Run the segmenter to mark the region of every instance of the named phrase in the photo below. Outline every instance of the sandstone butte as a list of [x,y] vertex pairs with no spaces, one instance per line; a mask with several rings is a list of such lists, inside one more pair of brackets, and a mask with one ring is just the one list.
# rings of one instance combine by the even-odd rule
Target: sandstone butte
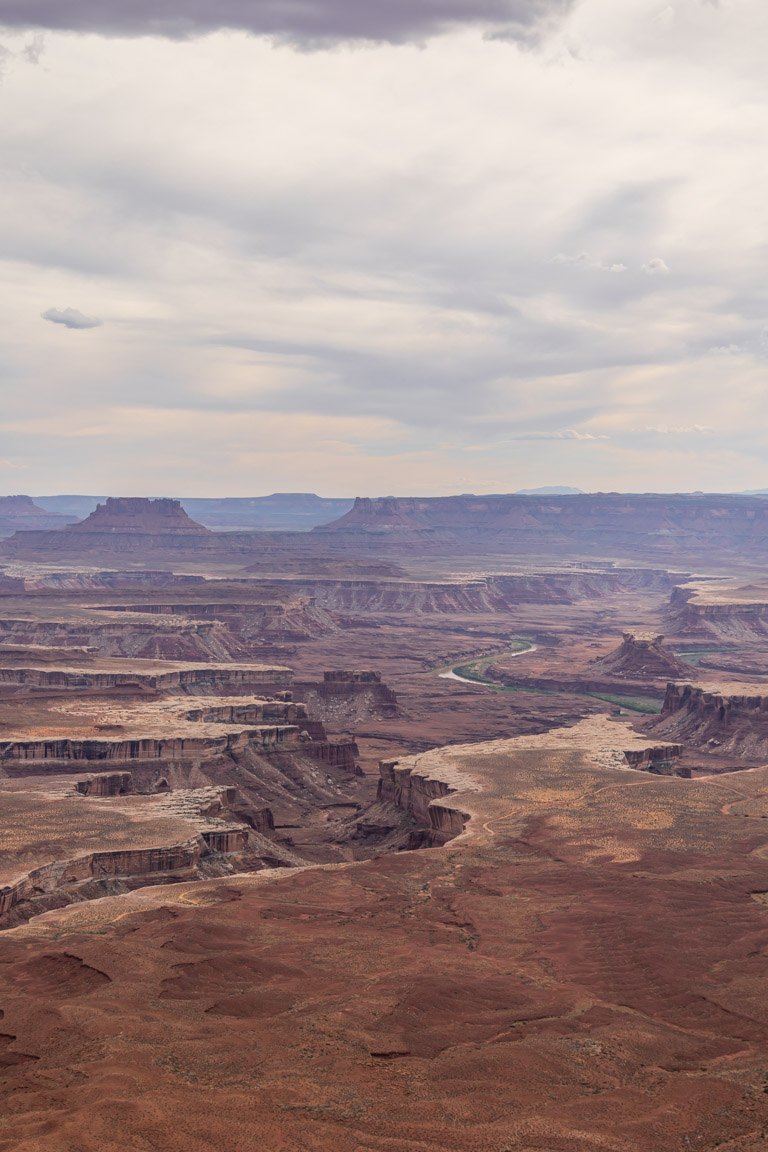
[[660,634],[636,632],[625,632],[620,646],[608,655],[595,663],[595,669],[607,674],[622,677],[643,679],[647,677],[655,679],[687,679],[693,672],[692,667],[680,660],[663,644],[664,636]]
[[179,501],[170,499],[120,498],[108,498],[104,504],[100,504],[85,520],[67,526],[63,531],[76,534],[104,533],[159,534],[179,534],[206,535],[210,530],[192,520],[183,509]]

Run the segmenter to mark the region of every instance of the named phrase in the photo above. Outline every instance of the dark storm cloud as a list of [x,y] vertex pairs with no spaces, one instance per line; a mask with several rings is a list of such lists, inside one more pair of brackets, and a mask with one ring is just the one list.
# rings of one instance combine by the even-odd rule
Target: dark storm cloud
[[540,26],[570,10],[575,0],[217,0],[111,0],[0,0],[0,25],[123,36],[153,35],[174,38],[192,37],[223,29],[234,29],[274,37],[307,46],[355,40],[400,43],[422,39],[458,25],[493,25],[495,34],[524,41],[534,39]]

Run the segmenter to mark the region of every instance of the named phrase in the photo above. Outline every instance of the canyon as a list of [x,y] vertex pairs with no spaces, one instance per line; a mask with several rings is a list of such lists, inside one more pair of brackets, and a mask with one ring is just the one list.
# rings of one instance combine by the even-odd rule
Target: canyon
[[768,946],[768,594],[760,579],[762,521],[750,498],[606,495],[359,500],[339,521],[302,532],[211,532],[174,500],[105,499],[81,524],[16,534],[3,542],[0,594],[0,1144],[1,1152],[249,1151],[372,1152],[509,1152],[678,1152],[679,1148],[753,1152],[768,1135],[768,1025],[763,957]]

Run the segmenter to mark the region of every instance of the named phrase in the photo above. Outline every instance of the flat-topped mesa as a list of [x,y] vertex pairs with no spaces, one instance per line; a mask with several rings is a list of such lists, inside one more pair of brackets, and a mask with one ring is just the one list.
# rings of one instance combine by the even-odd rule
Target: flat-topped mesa
[[382,682],[381,673],[370,670],[330,670],[324,672],[322,682],[294,682],[294,692],[307,703],[311,714],[323,720],[348,721],[376,716],[383,718],[398,715],[397,694]]
[[48,512],[34,503],[33,499],[27,495],[0,496],[0,537],[5,537],[20,529],[58,529],[67,523],[67,517]]
[[593,668],[601,673],[628,679],[638,679],[669,680],[673,678],[684,679],[690,677],[692,670],[690,666],[677,659],[674,654],[663,646],[664,635],[649,632],[629,631],[623,633],[622,644],[607,656],[594,662]]
[[80,534],[97,533],[123,533],[147,535],[181,534],[198,535],[211,535],[211,531],[190,518],[178,500],[116,497],[110,497],[96,508],[85,520],[66,527],[63,531]]
[[753,584],[743,585],[736,581],[713,581],[690,582],[673,588],[670,598],[667,619],[676,632],[692,637],[715,638],[730,642],[744,640],[764,639],[768,632],[768,584]]
[[682,739],[689,745],[714,754],[733,756],[748,760],[764,760],[768,755],[768,685],[753,685],[738,683],[724,683],[717,685],[706,685],[691,683],[668,683],[662,713],[646,726],[653,732]]

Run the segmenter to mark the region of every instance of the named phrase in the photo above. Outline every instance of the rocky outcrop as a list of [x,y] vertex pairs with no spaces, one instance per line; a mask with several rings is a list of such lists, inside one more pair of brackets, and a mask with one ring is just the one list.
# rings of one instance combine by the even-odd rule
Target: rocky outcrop
[[109,797],[126,794],[132,790],[132,776],[130,772],[94,774],[76,782],[75,788],[81,795],[96,797]]
[[432,847],[441,846],[462,833],[469,815],[458,808],[441,802],[455,791],[448,783],[431,773],[421,773],[412,765],[401,764],[397,759],[381,760],[377,799],[379,803],[390,804],[412,817],[422,830],[422,835],[411,838],[412,847]]
[[682,765],[681,758],[683,750],[682,745],[676,744],[667,744],[645,748],[624,750],[623,754],[629,767],[636,770],[645,771],[658,775],[668,775],[689,778],[691,774],[690,769]]
[[335,722],[349,721],[373,716],[384,718],[398,715],[397,695],[382,682],[381,674],[374,671],[334,670],[324,672],[322,682],[296,681],[293,691],[305,701],[312,716]]
[[664,635],[659,634],[631,631],[623,633],[622,644],[607,656],[593,663],[594,670],[602,674],[635,680],[669,680],[673,678],[685,679],[690,677],[692,668],[676,658],[673,653],[663,646]]
[[647,725],[652,731],[684,740],[686,744],[707,752],[728,755],[754,761],[768,759],[768,689],[764,686],[737,684],[710,686],[691,683],[670,683],[667,687],[663,708],[659,717]]
[[355,740],[349,739],[333,741],[308,741],[302,745],[302,753],[327,766],[355,773],[357,760],[359,756],[359,749]]
[[192,709],[182,714],[187,721],[207,723],[294,725],[302,726],[302,722],[307,719],[307,707],[302,703],[258,699],[241,703],[210,704],[205,707]]

